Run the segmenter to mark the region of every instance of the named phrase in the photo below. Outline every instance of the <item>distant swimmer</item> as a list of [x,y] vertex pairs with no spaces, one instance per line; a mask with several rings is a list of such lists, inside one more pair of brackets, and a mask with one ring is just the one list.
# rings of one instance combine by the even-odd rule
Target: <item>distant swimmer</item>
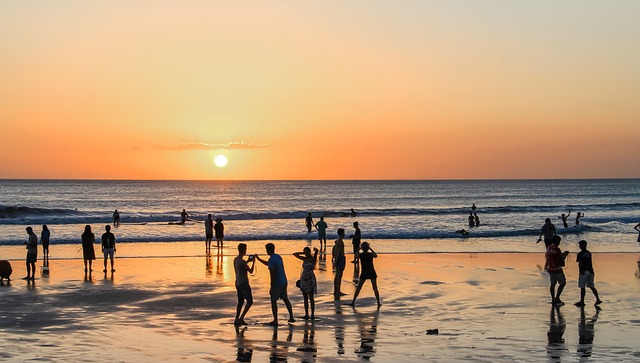
[[471,209],[473,211],[475,211],[477,208],[475,204],[476,203],[473,203]]
[[188,214],[184,208],[183,211],[181,213],[181,222],[179,223],[184,224],[185,224],[187,220],[189,215]]
[[455,233],[460,234],[464,236],[468,236],[469,234],[469,232],[464,229],[460,229],[460,230],[455,231]]
[[350,210],[350,213],[351,217],[356,217],[357,213],[356,212],[352,207]]
[[308,232],[311,232],[313,225],[313,221],[311,212],[309,212],[305,220],[305,224],[308,230]]
[[113,214],[112,218],[113,220],[113,224],[114,226],[118,226],[120,223],[120,216],[118,210],[116,209]]
[[546,247],[549,247],[553,240],[553,238],[556,234],[556,230],[555,225],[552,224],[550,218],[546,218],[545,223],[541,229],[541,232],[538,241],[535,243],[538,243],[543,240],[543,235],[544,237],[544,242]]
[[575,226],[580,225],[580,218],[584,217],[584,213],[578,212],[575,219]]
[[639,233],[638,237],[637,242],[640,242],[640,223],[638,223],[634,228],[635,230],[639,232]]
[[473,212],[470,212],[468,219],[469,228],[470,227],[474,227],[475,225],[475,219],[473,215]]
[[566,228],[568,228],[568,225],[567,220],[570,214],[571,214],[571,210],[570,209],[567,215],[564,214],[564,213],[559,216],[558,219],[561,219],[563,223],[563,227]]
[[474,217],[475,225],[477,228],[480,224],[480,220],[477,214],[478,213],[473,213]]

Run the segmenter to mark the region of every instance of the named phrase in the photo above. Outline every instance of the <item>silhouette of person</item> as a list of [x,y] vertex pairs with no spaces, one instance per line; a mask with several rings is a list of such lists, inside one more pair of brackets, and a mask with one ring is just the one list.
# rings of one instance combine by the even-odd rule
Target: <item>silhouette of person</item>
[[575,226],[580,225],[580,218],[584,217],[584,213],[578,212],[575,219]]
[[184,224],[185,224],[187,220],[189,215],[188,214],[184,208],[183,211],[181,213],[181,222],[179,223]]
[[111,231],[110,232],[111,228],[108,224],[104,227],[106,232],[102,236],[102,250],[104,257],[104,267],[103,271],[106,275],[107,269],[107,260],[109,257],[111,264],[111,273],[115,272],[114,265],[114,255],[116,251],[115,235]]
[[546,247],[548,248],[551,244],[553,240],[553,238],[556,234],[556,230],[555,225],[552,224],[550,218],[546,218],[545,223],[541,229],[541,232],[539,237],[536,243],[538,243],[543,240],[542,239],[543,235],[544,237],[544,242]]
[[587,320],[585,311],[584,307],[581,307],[581,315],[578,327],[578,331],[579,337],[577,352],[581,358],[587,358],[591,357],[593,348],[593,343],[595,335],[595,324],[598,318],[601,308],[596,305],[596,312],[591,318]]
[[569,212],[566,216],[564,213],[559,216],[558,219],[561,219],[563,224],[564,229],[565,228],[568,228],[568,225],[567,220],[571,213],[571,210],[569,210]]
[[[302,319],[309,320],[307,319],[315,320],[315,303],[314,294],[317,294],[317,283],[314,271],[317,262],[317,258],[319,250],[315,247],[313,256],[309,247],[305,247],[302,252],[295,252],[293,255],[297,258],[303,261],[299,287],[303,295],[305,314]],[[309,314],[309,306],[311,309],[311,314]]]
[[477,208],[475,204],[476,203],[473,203],[471,209],[473,211],[475,211]]
[[41,241],[43,248],[43,258],[46,262],[48,260],[49,254],[50,234],[50,231],[47,225],[43,225],[42,228],[41,237]]
[[326,242],[327,244],[326,238],[326,234],[327,224],[324,220],[324,217],[320,217],[320,221],[319,221],[315,224],[315,228],[316,228],[318,232],[318,236],[320,243],[320,247],[322,250],[323,242],[326,249]]
[[271,280],[270,295],[272,312],[274,320],[266,325],[278,326],[278,313],[277,300],[282,299],[289,313],[289,322],[295,322],[291,304],[287,294],[287,288],[288,284],[283,261],[281,256],[275,253],[275,245],[272,243],[266,243],[265,248],[267,253],[270,257],[267,261],[263,260],[257,254],[255,258],[269,268]]
[[357,213],[356,212],[352,207],[350,210],[350,213],[351,217],[356,217]]
[[477,214],[478,213],[473,213],[474,217],[475,225],[477,228],[480,224],[480,220]]
[[[95,235],[92,233],[90,225],[86,225],[83,233],[81,237],[84,265],[84,269],[85,273],[92,271],[92,261],[96,259],[95,254],[94,246],[95,240]],[[86,268],[88,264],[88,269]]]
[[114,212],[112,217],[113,223],[114,226],[118,226],[120,223],[120,216],[118,211],[117,208]]
[[205,221],[205,244],[206,254],[209,255],[210,253],[211,246],[211,242],[213,238],[213,224],[212,215],[210,214],[209,213]]
[[[566,278],[563,269],[565,263],[565,259],[569,252],[567,251],[563,253],[559,247],[562,237],[555,235],[552,242],[547,249],[545,256],[546,257],[545,270],[549,273],[550,283],[550,293],[553,305],[565,305],[560,298],[566,283]],[[556,283],[558,285],[557,294],[555,291]]]
[[635,230],[639,232],[638,239],[637,237],[637,242],[640,242],[640,223],[638,223],[634,228]]
[[473,212],[470,212],[468,219],[469,228],[470,227],[474,227],[475,225],[475,219],[473,215]]
[[[253,273],[255,264],[255,256],[249,256],[249,260],[251,263],[251,267],[244,258],[246,254],[247,246],[244,242],[243,243],[238,244],[238,255],[235,257],[233,262],[236,279],[235,280],[235,285],[238,299],[235,318],[234,321],[234,325],[238,326],[248,324],[243,320],[253,303],[252,293],[248,278],[248,273]],[[246,300],[246,304],[243,311],[241,310]]]
[[355,291],[351,305],[355,305],[355,302],[361,290],[363,285],[366,280],[371,280],[372,287],[375,295],[378,306],[381,306],[377,284],[377,275],[374,266],[373,259],[377,257],[377,253],[371,249],[368,242],[363,242],[361,247],[362,253],[357,252],[357,256],[361,262],[361,272],[358,284]]
[[353,252],[353,258],[352,263],[358,263],[359,261],[357,258],[357,254],[360,248],[361,240],[361,230],[360,230],[358,222],[357,221],[353,223],[353,227],[355,228],[355,231],[353,235],[351,235],[352,240]]
[[311,232],[313,224],[313,221],[311,212],[309,212],[305,220],[305,224],[308,230],[308,232]]
[[599,297],[598,291],[595,287],[594,280],[595,273],[593,268],[591,252],[587,250],[587,241],[582,239],[579,243],[580,251],[577,255],[576,262],[578,263],[579,273],[578,285],[580,289],[580,301],[575,304],[577,307],[585,307],[584,301],[586,293],[586,287],[589,287],[596,299],[595,305],[598,305],[602,303]]
[[335,242],[334,246],[332,250],[332,264],[335,269],[334,284],[334,290],[333,294],[335,300],[339,300],[342,295],[347,295],[341,292],[341,285],[342,277],[344,270],[346,266],[346,259],[344,249],[344,243],[343,239],[345,235],[345,231],[342,227],[337,230],[338,238]]
[[215,226],[214,224],[215,235],[217,243],[217,248],[219,249],[223,248],[224,232],[224,226],[222,222],[222,218],[217,217],[215,221],[216,221]]
[[560,362],[561,357],[566,351],[565,341],[563,337],[566,327],[566,322],[560,310],[559,306],[553,305],[551,306],[549,328],[547,335],[548,339],[547,352],[548,356],[553,359],[552,362]]
[[28,241],[24,243],[26,246],[27,251],[26,258],[26,262],[27,276],[23,280],[35,280],[36,265],[37,257],[37,245],[38,243],[36,234],[33,231],[32,227],[26,227],[26,231],[28,235]]
[[374,357],[375,351],[375,341],[377,333],[378,320],[380,313],[380,309],[378,308],[373,315],[358,313],[357,310],[355,315],[358,323],[358,328],[360,335],[360,347],[355,349],[355,352],[358,357],[365,360],[369,360]]

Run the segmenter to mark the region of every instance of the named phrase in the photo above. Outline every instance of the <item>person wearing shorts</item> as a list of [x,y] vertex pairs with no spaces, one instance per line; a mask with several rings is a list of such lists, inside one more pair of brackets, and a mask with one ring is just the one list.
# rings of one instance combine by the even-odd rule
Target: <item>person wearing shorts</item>
[[[552,242],[549,246],[545,255],[546,259],[545,269],[549,273],[550,281],[550,293],[553,305],[564,305],[560,298],[561,295],[566,284],[566,279],[563,270],[564,261],[568,252],[562,253],[559,247],[561,241],[561,237],[556,235],[553,238]],[[555,288],[558,284],[557,294]]]
[[347,295],[341,292],[341,282],[344,270],[346,266],[346,258],[344,250],[344,243],[343,239],[345,235],[345,231],[342,227],[337,230],[338,237],[333,248],[332,253],[332,259],[333,265],[335,269],[334,284],[334,300],[339,300],[341,296]]
[[111,273],[115,272],[114,265],[114,255],[116,250],[115,239],[114,234],[110,232],[112,226],[108,225],[105,225],[105,232],[102,236],[102,250],[104,257],[104,267],[103,271],[106,275],[107,271],[107,259],[110,259],[111,263]]
[[580,294],[581,298],[579,302],[575,303],[575,306],[584,307],[585,305],[584,301],[587,287],[591,289],[596,299],[595,305],[599,305],[603,302],[599,299],[599,295],[594,283],[594,278],[595,274],[593,269],[591,252],[587,250],[587,241],[584,240],[579,241],[579,246],[581,250],[577,255],[576,261],[578,264],[579,272],[578,285],[580,289]]
[[29,237],[27,242],[25,242],[26,248],[27,249],[26,262],[27,276],[23,280],[35,280],[35,275],[36,269],[35,265],[37,260],[37,236],[33,231],[32,227],[26,227],[26,231]]
[[287,286],[288,284],[283,261],[281,256],[275,253],[275,245],[272,243],[266,243],[265,248],[267,253],[270,257],[267,261],[263,260],[257,254],[255,258],[269,268],[271,280],[270,296],[273,317],[273,321],[267,324],[277,326],[278,324],[278,313],[277,300],[282,299],[284,302],[289,314],[289,322],[295,322],[291,304],[288,298],[287,291]]
[[[236,277],[235,284],[238,300],[235,318],[234,321],[234,325],[248,325],[244,320],[245,315],[246,315],[253,303],[252,293],[248,278],[248,273],[253,273],[255,264],[255,256],[249,256],[249,261],[251,261],[251,267],[244,258],[246,254],[247,246],[244,242],[243,243],[238,244],[238,254],[235,258],[233,263]],[[243,311],[242,309],[245,302],[245,300],[246,304]]]

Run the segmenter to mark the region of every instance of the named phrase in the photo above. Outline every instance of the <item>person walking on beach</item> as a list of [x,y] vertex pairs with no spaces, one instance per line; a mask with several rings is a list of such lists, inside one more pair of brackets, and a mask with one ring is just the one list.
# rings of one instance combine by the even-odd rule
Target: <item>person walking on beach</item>
[[374,266],[373,259],[377,258],[377,254],[370,246],[368,242],[363,242],[361,246],[361,254],[358,250],[357,256],[360,260],[361,272],[358,284],[355,291],[353,299],[350,305],[355,306],[355,302],[366,280],[371,280],[372,287],[375,295],[378,306],[381,306],[377,284],[377,275]]
[[189,215],[188,214],[184,208],[183,211],[181,213],[181,220],[180,224],[185,224],[187,220]]
[[115,238],[114,234],[111,232],[111,226],[105,224],[105,232],[102,236],[102,250],[104,258],[104,267],[103,271],[106,275],[107,269],[107,260],[109,257],[111,264],[111,273],[115,272],[114,265],[114,255],[116,251],[116,247]]
[[477,228],[480,224],[480,220],[477,214],[477,213],[473,212],[474,218],[475,225]]
[[344,270],[346,266],[346,259],[344,249],[344,243],[343,239],[345,235],[345,231],[342,227],[337,230],[338,238],[335,242],[334,246],[332,250],[332,263],[335,269],[334,286],[334,300],[339,300],[341,296],[346,295],[341,290],[341,283]]
[[223,246],[224,234],[224,226],[222,222],[222,218],[218,217],[215,221],[216,221],[215,226],[214,224],[215,235],[217,243],[217,248],[222,250]]
[[[247,325],[244,318],[249,310],[253,303],[252,293],[248,278],[248,273],[253,273],[255,264],[255,256],[249,256],[249,260],[251,263],[251,267],[244,258],[246,254],[247,246],[244,242],[243,243],[238,244],[238,255],[235,257],[233,262],[236,279],[235,280],[235,285],[238,299],[236,313],[234,321],[234,326]],[[243,311],[242,309],[245,300],[246,304]]]
[[326,249],[326,234],[327,224],[324,220],[324,217],[320,217],[320,221],[315,224],[315,228],[316,228],[318,232],[318,236],[320,243],[320,249],[322,249],[324,242],[324,246]]
[[580,218],[584,217],[584,213],[578,212],[575,219],[575,224],[576,226],[580,225]]
[[311,231],[313,225],[313,221],[311,212],[309,212],[305,220],[305,224],[308,230],[308,232],[312,232]]
[[270,295],[272,312],[274,320],[266,325],[278,326],[278,313],[277,300],[282,299],[289,313],[289,318],[288,322],[295,322],[291,304],[288,298],[287,291],[288,284],[283,261],[281,256],[275,253],[275,245],[272,243],[267,243],[265,247],[267,254],[271,257],[266,261],[256,255],[256,259],[269,267],[271,283],[270,290]]
[[[560,298],[566,283],[566,278],[563,269],[566,257],[569,252],[567,251],[563,253],[559,247],[561,241],[561,237],[556,235],[553,238],[552,242],[547,249],[545,256],[546,257],[545,270],[549,273],[550,281],[550,293],[553,305],[565,305]],[[556,285],[558,285],[557,294],[555,290]]]
[[[315,320],[315,303],[314,294],[317,294],[317,283],[314,271],[316,264],[319,250],[316,248],[313,249],[314,253],[312,256],[310,247],[305,247],[302,252],[295,252],[293,255],[297,258],[303,261],[299,287],[303,295],[305,314],[302,319],[309,320],[307,319]],[[309,306],[311,309],[311,314],[309,314]]]
[[[86,225],[83,233],[81,237],[84,265],[84,269],[85,275],[87,271],[92,272],[92,261],[96,259],[95,254],[94,246],[95,240],[95,236],[92,232],[90,225]],[[88,265],[88,270],[86,269]]]
[[112,218],[114,227],[117,227],[120,223],[120,216],[118,210],[116,209],[113,214]]
[[41,237],[41,241],[43,248],[43,258],[45,262],[48,260],[49,254],[50,234],[50,230],[49,230],[47,225],[43,225],[42,228]]
[[28,235],[28,241],[24,243],[26,245],[27,253],[26,258],[26,262],[27,276],[23,280],[35,280],[36,265],[37,257],[37,251],[38,243],[36,234],[33,231],[32,227],[26,227],[26,231]]
[[205,221],[205,243],[206,255],[210,255],[211,243],[211,242],[213,238],[213,224],[212,215],[208,214],[207,218]]
[[546,247],[548,248],[551,244],[553,240],[554,236],[556,236],[556,230],[555,225],[552,224],[550,218],[546,218],[545,223],[541,229],[541,232],[539,237],[536,243],[538,243],[543,240],[542,239],[543,235],[544,237],[544,242]]
[[578,285],[580,289],[580,301],[574,304],[578,307],[584,307],[585,305],[584,301],[586,293],[586,287],[589,287],[593,293],[596,299],[595,305],[598,305],[602,303],[599,297],[598,291],[595,287],[594,280],[595,275],[592,262],[592,256],[591,252],[587,250],[587,241],[582,239],[579,243],[580,251],[577,255],[576,262],[578,263],[579,273]]
[[353,227],[355,228],[355,233],[351,236],[352,240],[353,252],[354,257],[351,263],[358,263],[359,261],[357,257],[357,254],[360,249],[361,239],[361,230],[360,230],[358,222],[357,221],[353,223]]
[[567,215],[564,214],[564,213],[559,216],[558,219],[561,219],[563,224],[564,229],[565,228],[568,228],[568,225],[567,220],[571,213],[571,211],[570,209]]

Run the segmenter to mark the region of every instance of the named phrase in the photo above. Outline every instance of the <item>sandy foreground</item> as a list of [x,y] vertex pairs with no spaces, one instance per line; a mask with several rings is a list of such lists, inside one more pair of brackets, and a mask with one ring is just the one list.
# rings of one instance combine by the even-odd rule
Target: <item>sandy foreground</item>
[[[353,264],[348,264],[342,290],[350,295],[336,304],[331,297],[333,272],[322,260],[316,272],[319,284],[315,322],[298,319],[294,324],[286,324],[286,309],[279,303],[281,325],[276,328],[264,325],[271,317],[268,295],[268,269],[261,264],[251,280],[255,302],[246,319],[250,326],[236,328],[232,325],[236,302],[232,255],[210,257],[117,258],[115,274],[102,274],[102,260],[95,261],[93,276],[85,278],[81,260],[50,260],[50,275],[41,275],[42,261],[38,261],[38,277],[33,284],[20,279],[26,275],[24,261],[12,260],[14,271],[12,284],[0,286],[0,360],[12,361],[155,362],[210,362],[251,361],[332,362],[336,361],[427,362],[595,361],[602,362],[640,360],[640,297],[637,254],[595,254],[596,285],[604,301],[601,312],[595,309],[593,295],[588,291],[584,310],[572,305],[579,300],[575,254],[569,256],[566,272],[568,281],[563,298],[565,306],[555,309],[549,304],[548,277],[541,269],[544,254],[491,253],[475,254],[381,255],[376,261],[382,305],[378,310],[370,285],[366,283],[354,309],[347,305],[355,289]],[[297,316],[303,316],[302,298],[294,283],[300,272],[300,263],[291,256],[284,256],[289,280],[289,294]],[[429,329],[438,329],[438,334],[426,334]]]

